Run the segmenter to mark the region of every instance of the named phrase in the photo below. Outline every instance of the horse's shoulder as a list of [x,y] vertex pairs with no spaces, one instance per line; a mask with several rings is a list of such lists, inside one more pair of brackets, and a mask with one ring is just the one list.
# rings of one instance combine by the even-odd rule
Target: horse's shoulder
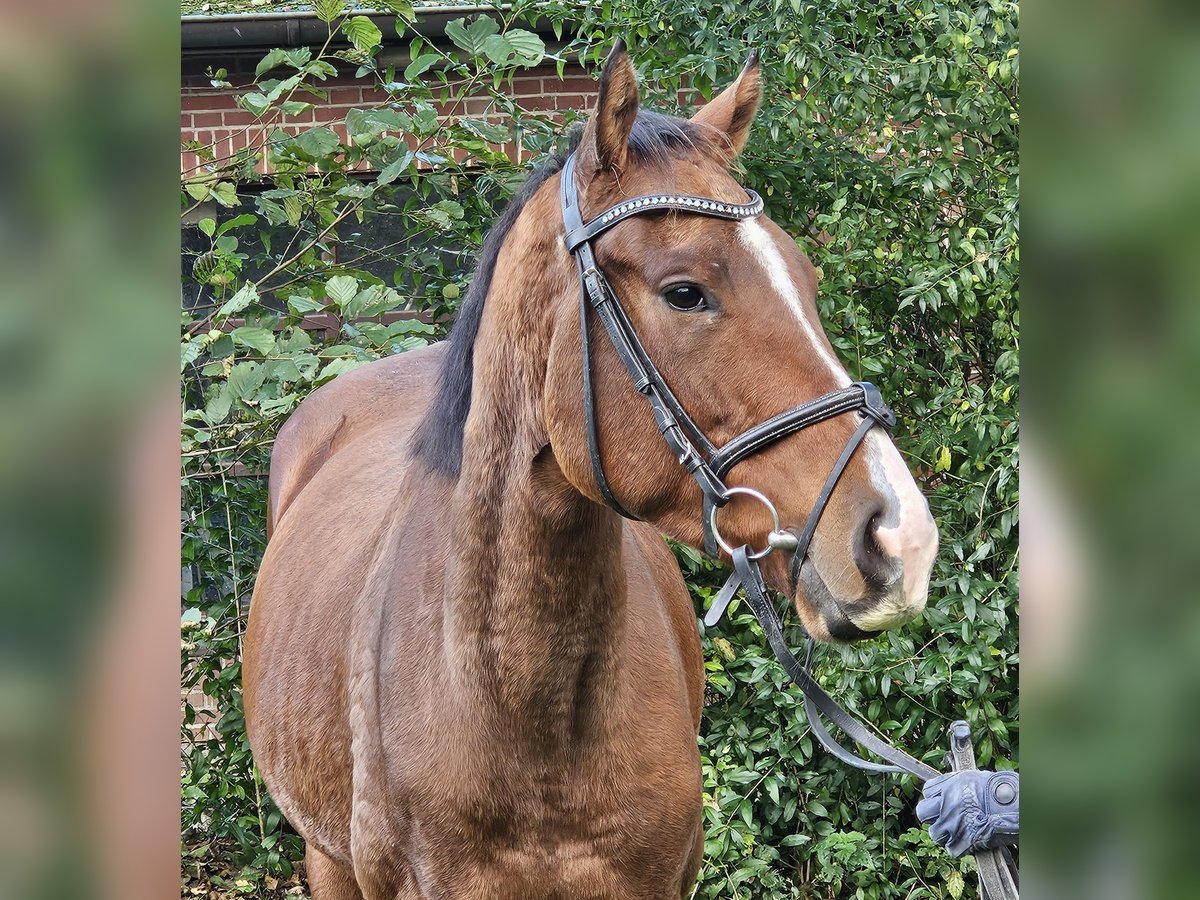
[[427,406],[437,379],[444,345],[435,345],[374,361],[343,374],[316,390],[301,402],[277,435],[272,453],[269,480],[268,536],[272,533],[282,515],[317,472],[343,448],[383,424],[393,425],[408,420],[415,425]]

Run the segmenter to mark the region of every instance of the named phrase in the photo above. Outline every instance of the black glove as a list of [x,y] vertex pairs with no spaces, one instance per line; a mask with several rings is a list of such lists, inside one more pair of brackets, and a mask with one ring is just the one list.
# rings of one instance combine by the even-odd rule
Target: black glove
[[926,782],[923,789],[923,798],[916,807],[917,816],[922,822],[930,825],[930,836],[953,856],[960,857],[967,853],[1017,844],[1019,823],[1019,775],[1012,771],[995,772],[968,770],[938,776]]

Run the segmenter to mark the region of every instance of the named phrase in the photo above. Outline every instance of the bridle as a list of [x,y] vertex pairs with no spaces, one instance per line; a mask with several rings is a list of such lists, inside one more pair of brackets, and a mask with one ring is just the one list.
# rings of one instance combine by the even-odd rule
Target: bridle
[[[706,626],[714,626],[741,588],[776,657],[803,693],[810,726],[821,745],[843,762],[872,772],[905,772],[927,781],[939,772],[871,733],[817,684],[808,668],[813,646],[809,642],[807,663],[801,664],[786,643],[782,623],[761,572],[760,561],[774,551],[791,551],[790,580],[795,588],[819,521],[855,451],[876,424],[890,431],[897,419],[873,384],[859,381],[822,395],[753,426],[717,448],[691,418],[652,361],[613,288],[597,265],[591,241],[625,220],[652,212],[671,211],[736,221],[753,218],[764,212],[763,200],[749,188],[745,204],[675,193],[644,195],[619,202],[584,223],[575,178],[575,154],[566,159],[561,174],[561,205],[565,228],[564,244],[577,263],[580,282],[580,316],[585,424],[592,471],[604,503],[626,518],[636,519],[615,496],[606,477],[600,451],[593,381],[590,317],[594,310],[638,392],[646,398],[665,443],[698,485],[703,498],[704,547],[714,555],[718,546],[731,556],[735,569],[704,618]],[[857,413],[861,419],[831,469],[798,536],[781,528],[777,509],[768,497],[753,488],[726,485],[725,478],[733,467],[746,458],[814,424],[848,413]],[[722,538],[717,523],[717,511],[739,494],[758,500],[771,515],[773,525],[764,548],[733,547]],[[1004,865],[998,850],[976,854],[984,890],[991,900],[1016,897],[1015,871]],[[826,715],[840,730],[887,763],[868,761],[835,741],[818,713]]]
[[[592,379],[590,309],[595,311],[637,389],[649,402],[659,429],[668,446],[699,486],[704,502],[704,535],[706,550],[715,554],[718,545],[732,555],[735,549],[723,540],[716,525],[717,511],[738,494],[752,497],[765,505],[775,524],[764,549],[746,552],[750,561],[759,561],[775,549],[793,551],[792,580],[795,585],[819,520],[854,452],[874,424],[890,429],[895,423],[894,413],[886,406],[877,388],[868,382],[856,382],[774,416],[716,447],[688,414],[650,358],[613,289],[597,266],[591,241],[628,218],[665,210],[738,221],[761,215],[764,201],[754,192],[747,189],[748,203],[738,204],[679,194],[639,196],[612,206],[584,224],[574,177],[575,155],[567,159],[560,178],[566,247],[578,264],[581,288],[581,317],[585,420],[593,474],[605,503],[626,518],[636,518],[616,499],[605,475],[599,447]],[[749,488],[728,486],[723,479],[737,463],[790,435],[825,420],[857,410],[863,418],[831,470],[799,536],[780,530],[776,507],[764,494]]]

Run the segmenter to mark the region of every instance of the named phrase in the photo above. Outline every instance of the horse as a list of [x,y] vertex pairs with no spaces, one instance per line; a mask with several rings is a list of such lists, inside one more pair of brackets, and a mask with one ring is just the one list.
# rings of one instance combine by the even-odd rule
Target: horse
[[[482,245],[476,275],[446,341],[362,366],[321,387],[300,404],[277,436],[269,472],[269,540],[253,594],[243,660],[244,710],[254,759],[275,802],[306,842],[307,875],[315,900],[450,898],[662,898],[690,896],[702,859],[701,770],[697,742],[705,683],[697,622],[688,590],[664,536],[700,548],[702,491],[677,460],[613,344],[598,340],[581,379],[587,319],[579,314],[580,278],[567,247],[562,197],[568,187],[589,215],[648,192],[710,198],[715,208],[745,208],[746,193],[731,173],[762,97],[761,68],[753,55],[735,81],[687,120],[642,109],[630,56],[618,44],[603,66],[596,106],[575,142],[567,186],[562,153],[531,173]],[[813,263],[759,208],[735,220],[668,209],[631,216],[592,240],[596,260],[661,374],[697,426],[721,443],[787,408],[851,384],[818,319]],[[805,630],[820,641],[850,641],[902,624],[923,610],[938,536],[925,500],[886,431],[871,426],[837,481],[793,585],[784,553],[762,559],[762,577],[789,597]],[[837,415],[782,439],[738,463],[727,482],[771,496],[785,532],[802,523],[855,422]],[[720,509],[720,533],[730,542],[758,546],[767,523],[752,497],[738,495]]]

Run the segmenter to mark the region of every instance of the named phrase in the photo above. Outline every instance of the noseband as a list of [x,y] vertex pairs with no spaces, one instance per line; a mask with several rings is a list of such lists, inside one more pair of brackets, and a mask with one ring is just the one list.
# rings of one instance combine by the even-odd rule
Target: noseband
[[[637,519],[616,498],[606,477],[600,453],[591,360],[590,310],[594,310],[637,389],[650,405],[663,440],[700,487],[704,505],[703,526],[706,551],[715,555],[718,546],[731,556],[735,569],[704,618],[706,626],[714,626],[741,588],[775,655],[803,694],[811,730],[825,748],[846,764],[876,772],[906,772],[928,781],[937,771],[875,735],[824,691],[792,653],[784,638],[783,627],[762,575],[758,562],[775,550],[792,552],[790,579],[794,591],[815,530],[848,463],[872,427],[879,425],[890,431],[897,421],[873,383],[856,382],[771,417],[717,448],[690,417],[651,360],[610,283],[597,266],[591,241],[626,219],[653,212],[670,211],[736,221],[753,218],[764,212],[763,200],[747,188],[748,202],[739,204],[680,194],[643,195],[615,204],[585,223],[580,209],[573,153],[561,171],[561,203],[565,229],[565,245],[577,263],[580,281],[580,311],[585,422],[592,469],[600,493],[607,505],[626,518]],[[736,464],[783,439],[817,423],[847,413],[857,413],[861,419],[829,473],[800,533],[782,530],[776,508],[769,498],[752,488],[727,485],[724,479]],[[730,546],[717,528],[717,512],[736,495],[750,496],[766,506],[774,525],[762,550]],[[991,900],[1016,896],[1015,879],[996,850],[976,854],[985,894]],[[822,713],[844,733],[888,763],[872,762],[845,748],[834,739],[817,713]]]

